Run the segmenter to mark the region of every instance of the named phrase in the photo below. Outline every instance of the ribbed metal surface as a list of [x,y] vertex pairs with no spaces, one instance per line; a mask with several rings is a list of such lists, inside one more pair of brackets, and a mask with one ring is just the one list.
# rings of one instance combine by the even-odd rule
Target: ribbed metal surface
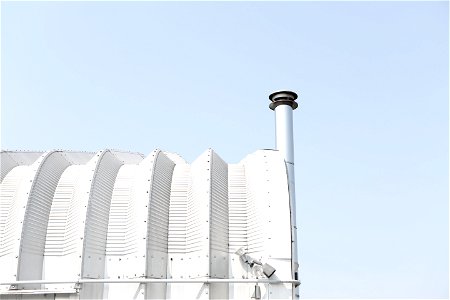
[[[7,153],[17,162],[18,166],[12,169],[6,176],[1,186],[2,194],[1,211],[8,212],[7,217],[2,213],[1,222],[2,226],[0,263],[6,267],[0,278],[11,277],[22,280],[42,278],[43,260],[49,216],[55,189],[62,173],[70,164],[67,153],[59,151],[51,151],[39,156],[35,152],[13,153]],[[39,287],[38,285],[18,287],[25,288]],[[14,193],[10,187],[15,187]]]
[[17,166],[27,165],[31,165],[39,156],[43,154],[42,152],[33,152],[29,151],[25,152],[5,151],[0,152],[0,167],[1,173],[0,178],[0,182],[3,180],[7,173]]
[[[210,231],[208,221],[209,223],[210,203],[210,168],[211,154],[209,149],[193,162],[191,168],[191,183],[187,199],[187,216],[186,239],[186,252],[191,253],[196,252],[200,252],[199,255],[206,257],[209,246],[209,239]],[[205,267],[197,276],[206,276],[208,271]],[[199,261],[204,264],[205,260]]]
[[35,175],[29,195],[23,223],[19,260],[18,263],[18,271],[17,278],[21,280],[34,279],[42,277],[43,258],[49,215],[55,189],[62,173],[70,165],[62,152],[50,152],[44,156],[31,166]]
[[228,252],[229,213],[228,210],[228,166],[216,153],[212,152],[211,159],[211,189],[210,200],[211,204],[210,219],[211,224],[210,229],[211,240],[210,245],[211,249],[223,252]]
[[[110,209],[111,198],[117,174],[124,161],[118,159],[109,149],[98,153],[94,159],[89,163],[93,173],[89,195],[89,201],[87,207],[85,228],[84,229],[81,276],[84,278],[104,278],[105,272],[105,263],[106,243]],[[81,297],[103,298],[103,285],[97,286],[89,283],[81,292]]]
[[[148,220],[147,239],[146,274],[148,278],[167,278],[168,248],[169,218],[170,197],[171,191],[172,177],[175,164],[168,156],[158,150],[151,155],[154,157],[152,176],[150,182],[150,196],[148,208]],[[148,299],[162,299],[166,298],[166,284],[150,284],[146,286],[145,297]]]
[[[286,168],[284,161],[277,151],[264,150],[253,153],[237,164],[227,164],[210,148],[189,165],[179,155],[156,150],[144,158],[142,154],[104,150],[95,154],[57,151],[44,153],[8,152],[8,158],[2,161],[2,170],[6,170],[1,184],[0,221],[0,280],[4,282],[18,278],[75,281],[81,278],[108,278],[116,280],[138,278],[198,279],[205,278],[255,278],[249,267],[241,262],[235,251],[242,247],[251,255],[273,265],[279,279],[291,279],[290,260],[290,212]],[[214,283],[210,284],[156,283],[138,284],[84,283],[74,298],[85,299],[101,298],[109,299],[249,299],[254,287],[244,283]],[[74,284],[23,285],[18,288],[51,290],[64,300],[64,291],[76,291]],[[292,289],[289,284],[271,288],[270,298],[288,299]],[[262,285],[263,298],[269,297],[269,291]],[[9,287],[0,285],[0,293]]]
[[28,201],[28,206],[26,212],[22,240],[22,251],[24,251],[35,254],[42,255],[45,242],[45,235],[46,235],[48,219],[55,189],[62,173],[69,165],[69,163],[61,152],[55,152],[50,154],[49,154],[36,172],[34,183]]
[[234,249],[236,250],[242,247],[248,250],[247,229],[248,225],[247,220],[247,213],[248,209],[247,198],[247,186],[244,166],[239,164],[233,164],[228,166],[228,187],[229,193],[228,197],[229,205],[229,242],[230,250]]
[[[211,183],[209,223],[210,221],[210,251],[209,255],[210,261],[209,274],[211,278],[228,278],[229,274],[229,218],[228,189],[228,166],[215,152],[211,151],[211,157],[210,164],[211,176],[210,181]],[[210,299],[229,299],[228,284],[213,283],[209,287]]]
[[4,178],[9,171],[13,168],[19,165],[7,152],[2,152],[0,155],[0,162],[1,160],[0,169],[0,182],[3,181]]
[[84,236],[84,252],[95,255],[104,255],[105,251],[108,224],[109,220],[109,216],[111,197],[116,177],[119,169],[123,162],[119,160],[110,152],[106,151],[98,155],[99,159],[93,163],[96,163],[96,168],[92,182],[90,193],[89,202],[87,209],[86,224]]
[[[17,166],[10,171],[5,177],[1,185],[1,202],[2,219],[0,223],[2,224],[2,229],[0,237],[0,281],[17,280],[18,255],[20,250],[20,243],[22,231],[22,226],[29,193],[33,176],[30,166]],[[0,286],[2,291],[8,287]]]
[[47,256],[55,255],[59,256],[67,254],[74,250],[73,241],[69,236],[70,228],[74,226],[69,221],[69,214],[74,208],[73,201],[76,190],[76,180],[82,166],[73,165],[67,168],[61,176],[54,194],[48,223],[44,255]]
[[150,197],[148,219],[148,232],[147,249],[152,252],[152,250],[167,253],[168,247],[168,236],[169,214],[170,195],[171,189],[172,174],[175,165],[173,161],[169,159],[166,155],[161,152],[155,154],[154,168],[150,188]]
[[118,256],[133,253],[137,247],[136,243],[137,235],[137,225],[135,221],[134,223],[135,213],[134,181],[138,165],[123,165],[120,169],[116,178],[111,200],[111,205],[109,215],[109,219],[107,236],[106,255],[114,255]]
[[190,188],[191,181],[190,180],[190,165],[186,164],[177,164],[174,169],[172,181],[170,200],[169,217],[170,217],[168,239],[168,253],[186,253],[186,239],[187,217],[187,202],[188,192]]
[[13,169],[8,173],[1,185],[0,218],[0,231],[1,235],[0,244],[0,258],[12,252],[14,242],[20,234],[17,224],[19,205],[22,204],[17,201],[17,194],[21,183],[28,168],[27,166],[21,166]]

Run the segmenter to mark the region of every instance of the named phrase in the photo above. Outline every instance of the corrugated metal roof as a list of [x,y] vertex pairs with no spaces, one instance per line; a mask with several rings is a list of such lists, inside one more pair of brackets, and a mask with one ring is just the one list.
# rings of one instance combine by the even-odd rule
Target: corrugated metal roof
[[[291,238],[288,181],[284,159],[276,150],[261,150],[249,155],[238,164],[227,164],[210,148],[190,164],[177,155],[156,150],[146,157],[141,154],[107,150],[96,153],[59,151],[40,152],[19,152],[5,151],[1,152],[0,219],[0,283],[24,280],[69,281],[65,284],[22,283],[15,288],[33,293],[71,293],[72,297],[83,299],[101,298],[108,299],[249,299],[253,292],[255,284],[241,283],[120,283],[83,283],[81,287],[74,283],[82,279],[127,279],[144,278],[181,280],[200,279],[250,279],[256,276],[249,266],[243,263],[235,253],[242,246],[250,255],[277,268],[274,279],[291,280]],[[262,285],[263,298],[290,299],[292,295],[292,284]],[[0,294],[22,293],[6,285],[0,285]]]

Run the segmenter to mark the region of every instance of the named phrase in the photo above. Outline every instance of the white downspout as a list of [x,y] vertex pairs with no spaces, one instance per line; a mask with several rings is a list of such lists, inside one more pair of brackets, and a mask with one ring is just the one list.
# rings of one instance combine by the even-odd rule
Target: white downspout
[[[288,182],[291,213],[291,243],[292,263],[291,267],[292,275],[292,279],[298,280],[298,271],[299,265],[298,261],[297,242],[296,208],[295,187],[294,153],[293,122],[293,112],[298,106],[297,102],[294,101],[298,98],[297,94],[291,91],[278,91],[271,94],[268,98],[273,102],[268,106],[275,111],[276,135],[276,148],[283,156],[285,160],[288,177]],[[299,298],[298,285],[293,291],[292,299]]]

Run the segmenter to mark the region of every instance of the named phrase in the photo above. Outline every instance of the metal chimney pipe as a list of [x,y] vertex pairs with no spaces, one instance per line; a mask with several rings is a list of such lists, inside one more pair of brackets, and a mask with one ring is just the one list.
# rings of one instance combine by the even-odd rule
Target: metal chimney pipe
[[[298,261],[297,244],[296,206],[295,191],[294,149],[293,128],[293,111],[298,107],[298,103],[295,101],[298,97],[297,93],[290,91],[278,91],[271,94],[268,98],[273,102],[268,106],[275,111],[276,135],[276,148],[283,156],[285,160],[288,177],[288,182],[291,213],[291,240],[292,264],[291,268],[292,272],[292,278],[298,281],[298,271],[299,265]],[[297,287],[293,292],[293,299],[298,298],[299,296]]]

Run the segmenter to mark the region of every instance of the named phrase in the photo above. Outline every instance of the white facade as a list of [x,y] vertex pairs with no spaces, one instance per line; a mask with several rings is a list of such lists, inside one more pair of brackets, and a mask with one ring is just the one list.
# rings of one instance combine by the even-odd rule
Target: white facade
[[[146,157],[140,154],[105,150],[97,153],[54,151],[44,153],[30,152],[1,152],[0,216],[0,299],[250,299],[255,290],[255,281],[260,281],[261,299],[293,299],[291,231],[291,212],[287,169],[284,156],[276,150],[261,150],[249,155],[238,164],[227,164],[212,150],[207,150],[190,165],[177,155],[156,150]],[[243,247],[250,255],[274,267],[277,271],[270,278],[258,277],[234,252]]]

